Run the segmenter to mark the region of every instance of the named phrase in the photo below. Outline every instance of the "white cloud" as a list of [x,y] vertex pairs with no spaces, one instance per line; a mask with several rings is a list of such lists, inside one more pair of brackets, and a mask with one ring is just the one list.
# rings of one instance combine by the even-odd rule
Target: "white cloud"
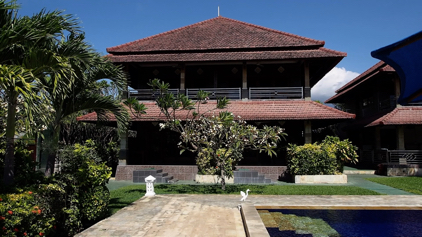
[[329,72],[312,88],[311,93],[312,100],[318,100],[322,102],[335,95],[335,91],[359,75],[359,73],[351,71],[348,71],[344,68],[335,67]]

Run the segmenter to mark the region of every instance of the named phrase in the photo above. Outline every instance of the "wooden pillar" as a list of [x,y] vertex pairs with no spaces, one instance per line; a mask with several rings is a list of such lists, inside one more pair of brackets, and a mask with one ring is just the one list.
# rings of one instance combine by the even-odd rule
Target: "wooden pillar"
[[[128,99],[129,95],[129,88],[128,90],[129,85],[129,81],[128,80],[128,84],[124,91],[122,93],[122,99]],[[128,78],[130,78],[129,70],[128,67],[129,67],[128,65],[124,65],[123,70],[127,77]]]
[[397,103],[397,101],[400,95],[400,89],[401,91],[400,84],[400,79],[397,75],[394,79],[395,87],[395,95],[396,103],[396,107],[401,107],[401,105]]
[[375,150],[380,150],[381,148],[381,141],[380,128],[381,127],[377,126],[375,128]]
[[243,62],[242,69],[242,87],[241,98],[243,99],[247,99],[249,98],[249,94],[247,82],[247,66],[246,62]]
[[305,62],[304,65],[304,92],[303,90],[305,100],[310,101],[311,101],[311,95],[310,80],[309,63],[310,62]]
[[185,64],[181,65],[180,74],[180,85],[179,89],[181,94],[186,94],[185,91],[186,90],[185,87],[185,65],[183,65]]
[[397,149],[400,150],[405,150],[404,132],[404,126],[400,125],[401,126],[396,126],[397,140]]
[[119,164],[117,165],[126,165],[126,161],[128,154],[128,135],[127,131],[123,132],[122,132],[118,135],[120,135],[120,145],[119,160]]
[[312,135],[311,126],[311,122],[310,120],[306,120],[305,122],[304,120],[304,142],[305,144],[309,144],[312,143]]

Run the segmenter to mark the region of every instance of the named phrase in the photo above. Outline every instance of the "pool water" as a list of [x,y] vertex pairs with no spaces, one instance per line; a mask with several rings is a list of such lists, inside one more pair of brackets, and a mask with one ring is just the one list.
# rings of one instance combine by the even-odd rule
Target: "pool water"
[[[359,237],[391,237],[400,236],[411,237],[422,236],[422,210],[360,210],[316,209],[271,209],[267,211],[272,215],[277,214],[283,216],[293,215],[297,216],[299,220],[304,217],[308,217],[308,219],[327,223],[328,228],[332,228],[330,234],[324,235],[326,236]],[[312,236],[312,234],[301,231],[300,232],[288,230],[281,231],[273,226],[269,227],[266,226],[270,236]],[[293,224],[296,225],[309,225],[305,223]],[[323,236],[319,233],[313,236]],[[277,220],[283,220],[283,218],[279,219]]]

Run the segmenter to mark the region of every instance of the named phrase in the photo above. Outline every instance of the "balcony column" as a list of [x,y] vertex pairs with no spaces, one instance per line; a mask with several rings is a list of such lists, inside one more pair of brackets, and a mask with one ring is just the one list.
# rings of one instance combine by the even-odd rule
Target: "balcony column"
[[[128,93],[129,93],[128,87],[130,86],[128,84],[127,86],[123,92],[122,93],[122,99],[128,99],[129,95]],[[130,77],[129,70],[127,65],[126,64],[123,68],[124,73],[129,79]]]
[[304,92],[303,90],[305,100],[307,101],[311,101],[311,96],[310,79],[309,66],[309,62],[305,62],[304,65]]
[[312,135],[311,126],[311,122],[310,120],[306,120],[305,122],[304,120],[304,142],[305,144],[309,144],[312,143]]
[[128,153],[128,132],[126,131],[119,133],[120,139],[120,143],[119,160],[119,166],[126,165],[126,161]]
[[405,150],[404,133],[404,126],[400,125],[402,126],[396,126],[397,142],[397,149],[400,150]]
[[400,89],[401,91],[400,84],[400,79],[397,75],[394,79],[395,87],[395,95],[396,103],[396,107],[401,107],[401,105],[397,103],[397,101],[400,95]]
[[182,94],[186,95],[185,82],[185,65],[183,65],[185,64],[181,65],[180,74],[180,85],[179,90],[180,94]]
[[247,100],[249,98],[249,94],[247,82],[247,66],[246,62],[243,62],[242,71],[242,85],[241,98]]

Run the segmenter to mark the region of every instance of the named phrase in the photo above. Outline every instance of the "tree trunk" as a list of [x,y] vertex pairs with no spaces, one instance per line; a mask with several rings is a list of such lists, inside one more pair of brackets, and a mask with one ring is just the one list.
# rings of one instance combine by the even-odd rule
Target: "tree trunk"
[[224,167],[220,167],[221,171],[221,180],[222,190],[225,190],[225,176]]
[[17,96],[12,96],[11,100],[9,102],[8,106],[8,110],[7,112],[8,114],[6,126],[6,149],[4,165],[4,176],[3,178],[6,185],[12,184],[14,181],[14,150],[15,152],[14,143],[15,143],[14,138],[15,133],[16,129],[15,127],[16,125],[16,118]]
[[50,128],[52,129],[47,129],[45,135],[45,139],[43,140],[47,143],[46,149],[49,155],[48,156],[45,172],[45,176],[49,177],[50,176],[54,173],[54,171],[56,160],[58,145],[59,138],[59,134],[60,130],[57,128]]

